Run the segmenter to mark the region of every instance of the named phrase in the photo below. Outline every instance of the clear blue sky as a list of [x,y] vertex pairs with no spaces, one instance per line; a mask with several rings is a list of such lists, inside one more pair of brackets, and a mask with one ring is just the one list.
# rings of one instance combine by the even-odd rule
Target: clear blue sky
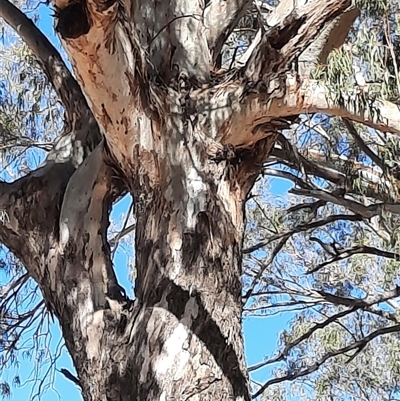
[[[289,319],[293,316],[292,312],[269,317],[257,318],[245,318],[243,323],[245,338],[245,348],[248,365],[252,365],[261,361],[267,356],[271,356],[276,350],[280,332],[285,328]],[[18,388],[13,387],[11,400],[16,401],[30,400],[33,383],[28,381],[33,377],[35,366],[35,361],[28,358],[20,361],[19,369],[9,369],[0,377],[0,381],[11,382],[15,374],[19,374],[22,386]],[[77,387],[60,373],[56,372],[53,384],[38,400],[47,401],[61,400],[66,401],[78,401],[82,399]],[[128,294],[132,296],[132,285],[128,278],[129,274],[126,253],[118,250],[114,259],[116,274],[121,285],[126,289]],[[59,50],[59,43],[54,34],[49,7],[42,5],[38,10],[40,17],[38,24],[41,29]],[[291,185],[281,179],[274,179],[270,190],[274,194],[283,196]],[[69,355],[64,347],[56,364],[57,369],[67,368],[74,373]],[[126,213],[130,200],[126,198],[113,208],[112,217],[118,221],[121,214]],[[60,341],[61,336],[58,324],[52,324],[51,329],[52,339],[50,348],[55,352]],[[265,368],[253,373],[250,377],[261,383],[270,378],[271,368]],[[0,285],[5,283],[6,278],[0,272]]]

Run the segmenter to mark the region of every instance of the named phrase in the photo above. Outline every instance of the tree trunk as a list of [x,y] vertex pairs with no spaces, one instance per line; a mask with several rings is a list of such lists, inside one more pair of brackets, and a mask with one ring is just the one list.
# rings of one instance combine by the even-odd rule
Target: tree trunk
[[[288,66],[314,39],[325,25],[349,7],[350,0],[311,1],[293,12],[293,1],[280,2],[285,9],[266,35],[258,35],[242,67],[228,71],[217,69],[222,45],[252,1],[246,0],[232,2],[175,0],[170,2],[149,0],[143,2],[88,0],[76,1],[54,0],[57,10],[57,28],[91,110],[87,109],[81,93],[71,94],[66,84],[58,92],[64,103],[73,108],[68,126],[73,130],[49,158],[43,168],[12,184],[0,183],[0,209],[6,210],[9,219],[0,227],[0,238],[22,261],[40,286],[48,307],[59,319],[67,346],[75,365],[85,401],[216,400],[250,400],[241,329],[241,268],[243,235],[245,226],[244,205],[248,194],[276,139],[276,130],[287,128],[293,115],[324,110],[360,121],[368,120],[372,127],[400,130],[398,109],[389,104],[374,105],[385,122],[362,110],[337,105],[327,97],[325,87],[301,78]],[[135,252],[136,262],[135,301],[127,299],[117,282],[113,269],[107,235],[111,203],[126,190],[134,197],[137,223]],[[58,70],[43,63],[56,89],[61,80],[54,77]],[[31,45],[39,54],[43,47],[35,38]],[[59,158],[66,153],[64,147],[69,148],[71,158]],[[38,59],[50,60],[48,51]],[[12,19],[17,28],[23,23]],[[98,127],[103,139],[99,142]]]
[[[244,203],[261,165],[255,154],[238,153],[229,147],[218,147],[214,150],[206,149],[203,143],[194,140],[193,129],[184,126],[181,118],[177,118],[159,132],[155,124],[142,132],[143,143],[149,143],[152,137],[152,152],[139,147],[137,157],[141,162],[131,176],[140,178],[129,183],[134,200],[137,223],[135,252],[137,273],[135,303],[121,303],[117,291],[111,292],[109,284],[102,288],[103,283],[115,283],[108,261],[101,258],[96,260],[96,249],[105,249],[106,245],[95,233],[102,232],[105,236],[107,212],[102,223],[93,227],[91,208],[107,210],[111,197],[104,198],[110,191],[104,183],[103,167],[92,160],[99,159],[92,153],[76,178],[77,186],[69,184],[61,213],[61,234],[68,232],[69,238],[63,247],[63,254],[75,255],[63,268],[65,272],[72,271],[71,280],[77,280],[71,287],[60,308],[60,321],[83,388],[85,400],[250,400],[241,329],[241,266],[244,225]],[[97,200],[92,206],[83,206],[84,215],[80,215],[76,207],[78,196],[84,192],[80,185],[94,188],[89,198]],[[257,152],[269,152],[272,141],[268,140]],[[76,266],[91,263],[78,274]],[[58,302],[68,291],[66,287],[58,295]],[[91,184],[89,174],[96,178],[96,185]],[[98,295],[106,294],[104,299],[99,299]],[[81,246],[76,238],[82,239]],[[98,204],[103,199],[103,206]]]
[[[0,235],[27,267],[40,286],[48,307],[60,321],[63,335],[77,371],[85,400],[107,401],[122,400],[250,400],[241,329],[241,266],[245,199],[274,141],[273,136],[260,141],[255,149],[238,151],[231,146],[207,145],[196,140],[199,127],[190,127],[181,116],[171,119],[160,131],[157,124],[148,125],[149,129],[141,132],[143,144],[152,142],[152,152],[144,147],[137,147],[137,162],[132,171],[133,180],[127,181],[134,199],[137,224],[135,253],[137,274],[135,302],[126,298],[118,285],[112,266],[107,238],[108,218],[111,204],[123,189],[121,182],[115,180],[116,171],[104,162],[109,157],[101,142],[75,171],[72,165],[49,162],[43,169],[12,184],[1,184],[3,206],[8,212],[8,220],[0,229]],[[45,215],[36,213],[34,222],[26,218],[26,210],[47,210]],[[26,233],[26,238],[16,235],[22,230]]]

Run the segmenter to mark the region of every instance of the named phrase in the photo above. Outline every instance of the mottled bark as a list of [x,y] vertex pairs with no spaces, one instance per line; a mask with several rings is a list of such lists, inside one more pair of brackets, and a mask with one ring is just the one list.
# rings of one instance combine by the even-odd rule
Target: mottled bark
[[[136,238],[137,298],[134,303],[125,298],[120,291],[112,269],[106,235],[109,207],[119,189],[113,183],[113,171],[104,162],[102,145],[98,146],[75,172],[64,165],[50,169],[57,177],[28,177],[14,184],[4,184],[2,190],[3,206],[9,214],[8,222],[0,228],[1,236],[20,258],[40,285],[49,308],[58,318],[81,383],[85,400],[145,400],[164,399],[223,400],[249,400],[249,396],[241,330],[241,254],[244,223],[244,201],[265,157],[269,152],[274,140],[266,140],[253,152],[236,152],[231,148],[206,149],[199,143],[190,139],[185,145],[173,122],[164,132],[148,131],[147,135],[161,139],[153,145],[159,149],[165,148],[171,151],[154,153],[151,158],[146,149],[140,149],[139,157],[143,171],[138,181],[132,183],[132,192],[136,200],[137,231]],[[27,209],[43,210],[44,214],[36,214],[34,223],[24,217]],[[13,242],[20,230],[29,236]],[[47,201],[42,209],[37,203]]]
[[[399,110],[389,103],[375,102],[372,108],[379,111],[375,116],[365,109],[340,106],[331,101],[322,85],[301,79],[290,71],[290,64],[316,37],[323,26],[344,11],[351,2],[346,0],[312,1],[300,9],[291,10],[255,46],[245,65],[229,72],[215,69],[216,59],[224,41],[248,5],[249,1],[216,2],[146,0],[142,2],[88,0],[80,1],[54,0],[57,10],[56,25],[90,109],[80,100],[84,112],[68,113],[70,130],[57,144],[43,167],[13,184],[0,183],[0,208],[7,212],[9,218],[0,228],[0,238],[23,262],[42,290],[46,303],[59,320],[82,386],[85,401],[216,400],[250,400],[241,330],[241,265],[245,199],[276,139],[276,130],[287,123],[281,119],[305,112],[322,111],[368,122],[371,126],[400,132]],[[134,196],[136,220],[136,298],[134,302],[125,297],[115,278],[106,236],[110,206],[115,198],[127,191]],[[40,46],[35,48],[49,76],[58,73],[40,54]],[[60,98],[68,89],[64,82],[59,90]],[[66,97],[68,112],[76,106]],[[99,143],[99,128],[104,139]]]
[[74,322],[76,334],[88,333],[86,338],[74,338],[75,343],[86,344],[86,354],[80,355],[74,354],[75,346],[71,348],[80,379],[88,400],[153,400],[157,399],[196,400],[250,400],[241,331],[241,254],[244,224],[244,204],[247,193],[273,143],[272,137],[266,140],[253,152],[237,152],[229,147],[207,148],[195,138],[194,130],[188,127],[183,131],[181,117],[176,117],[165,123],[161,132],[157,126],[142,131],[143,144],[152,143],[152,149],[137,146],[138,180],[132,180],[131,191],[135,198],[137,224],[136,237],[136,299],[133,304],[107,300],[108,304],[105,308],[78,304],[71,308],[78,317],[90,311],[94,315],[90,323]]

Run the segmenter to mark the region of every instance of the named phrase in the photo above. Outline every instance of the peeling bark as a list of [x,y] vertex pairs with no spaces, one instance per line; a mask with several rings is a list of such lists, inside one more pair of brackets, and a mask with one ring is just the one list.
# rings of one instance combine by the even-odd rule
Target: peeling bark
[[[303,6],[283,12],[270,31],[255,44],[245,66],[229,71],[217,70],[215,64],[221,47],[248,5],[248,1],[212,2],[147,0],[143,2],[87,0],[54,0],[57,11],[56,25],[90,109],[80,113],[69,133],[59,140],[42,168],[11,184],[0,183],[0,207],[10,217],[0,228],[0,239],[20,258],[39,285],[49,307],[59,320],[67,346],[75,365],[85,401],[215,400],[238,401],[250,400],[241,329],[241,267],[246,197],[277,139],[277,131],[285,127],[285,118],[304,112],[327,112],[400,133],[400,115],[397,106],[376,100],[355,109],[352,98],[344,105],[334,104],[323,84],[304,79],[290,71],[289,64],[307,48],[325,25],[343,12],[351,3],[347,0],[311,1]],[[136,300],[126,299],[115,277],[106,236],[109,210],[113,201],[126,190],[134,196],[136,219]],[[50,77],[57,73],[40,57],[40,46],[35,46],[38,56]],[[99,129],[104,139],[99,143]]]

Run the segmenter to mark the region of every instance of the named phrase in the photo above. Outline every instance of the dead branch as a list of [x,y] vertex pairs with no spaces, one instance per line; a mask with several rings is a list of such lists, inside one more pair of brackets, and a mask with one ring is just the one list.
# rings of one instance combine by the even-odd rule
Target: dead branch
[[274,241],[287,236],[290,236],[297,233],[320,227],[333,222],[341,220],[354,221],[361,221],[363,216],[357,215],[349,215],[342,214],[330,216],[325,219],[312,222],[306,224],[302,224],[297,226],[292,230],[288,232],[282,233],[277,234],[270,237],[268,239],[243,250],[243,254],[248,254],[260,249],[265,246]]

